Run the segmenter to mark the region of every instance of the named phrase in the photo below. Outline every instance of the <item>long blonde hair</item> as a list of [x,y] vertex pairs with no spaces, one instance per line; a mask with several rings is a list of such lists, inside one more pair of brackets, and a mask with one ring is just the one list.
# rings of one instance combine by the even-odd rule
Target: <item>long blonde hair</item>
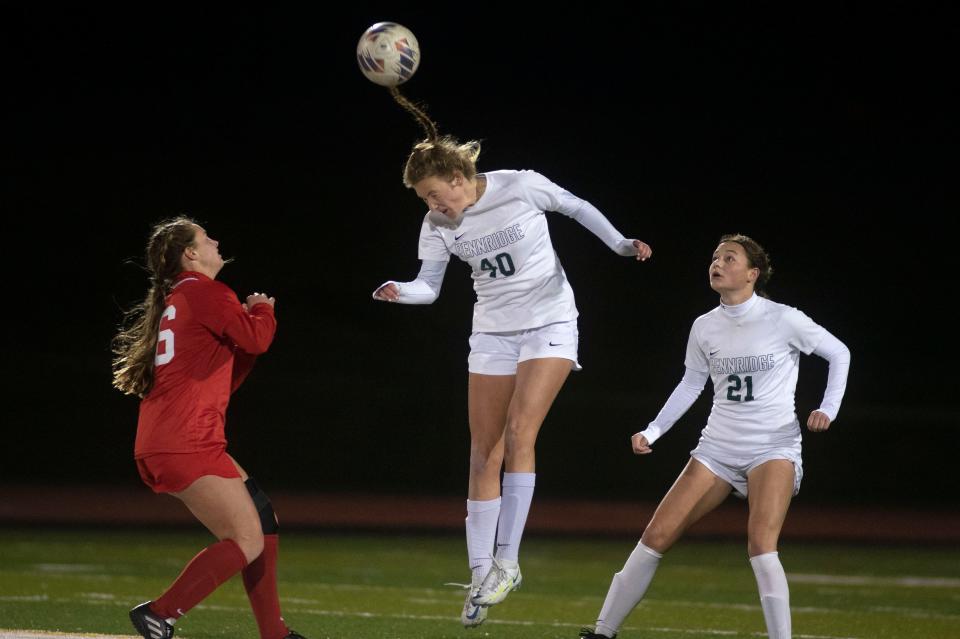
[[126,312],[120,329],[110,343],[115,356],[113,360],[113,386],[124,393],[144,397],[152,388],[154,380],[154,363],[158,338],[159,325],[165,306],[165,299],[170,290],[177,275],[182,271],[181,256],[186,248],[194,246],[198,224],[184,215],[157,223],[151,233],[146,249],[146,266],[150,280],[150,287],[143,301]]
[[426,114],[425,110],[402,95],[397,87],[389,89],[395,101],[412,115],[424,131],[425,138],[414,145],[406,161],[403,174],[404,185],[410,188],[423,179],[429,177],[452,178],[457,170],[467,179],[472,179],[477,173],[476,164],[481,148],[480,141],[469,141],[461,144],[456,138],[446,135],[441,136],[437,124]]

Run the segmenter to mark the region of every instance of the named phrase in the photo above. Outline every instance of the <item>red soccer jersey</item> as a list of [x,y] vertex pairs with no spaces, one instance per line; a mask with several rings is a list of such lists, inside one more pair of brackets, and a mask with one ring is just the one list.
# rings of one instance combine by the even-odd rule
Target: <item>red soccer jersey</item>
[[230,395],[244,379],[252,366],[255,356],[266,351],[277,329],[273,309],[270,304],[258,304],[245,311],[235,293],[226,285],[197,272],[185,272],[180,274],[165,301],[166,306],[159,325],[159,336],[155,361],[155,379],[153,387],[141,402],[135,448],[135,459],[158,453],[187,453],[225,446],[225,413]]

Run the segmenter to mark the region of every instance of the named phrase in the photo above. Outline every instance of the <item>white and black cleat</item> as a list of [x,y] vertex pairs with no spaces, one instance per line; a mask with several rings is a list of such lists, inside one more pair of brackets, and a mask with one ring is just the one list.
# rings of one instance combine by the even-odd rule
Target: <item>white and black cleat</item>
[[133,608],[129,614],[132,623],[138,633],[146,639],[171,639],[174,635],[174,627],[163,618],[157,615],[150,610],[149,605],[153,602],[148,601]]

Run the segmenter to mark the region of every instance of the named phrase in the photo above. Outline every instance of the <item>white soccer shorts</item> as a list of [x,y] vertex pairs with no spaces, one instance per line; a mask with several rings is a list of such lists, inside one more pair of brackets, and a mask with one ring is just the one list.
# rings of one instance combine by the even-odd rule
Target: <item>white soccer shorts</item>
[[473,333],[469,340],[471,350],[468,359],[468,370],[472,373],[492,375],[516,375],[518,362],[541,358],[563,358],[571,361],[573,370],[577,371],[581,370],[578,360],[578,329],[576,320],[548,324],[540,327],[515,331],[495,333]]
[[782,459],[792,462],[794,467],[794,486],[793,495],[798,494],[803,476],[801,453],[793,447],[780,447],[758,451],[754,454],[746,453],[736,456],[719,453],[701,444],[691,452],[691,456],[702,464],[715,475],[730,484],[738,497],[746,498],[748,493],[747,475],[756,467],[766,462],[776,459]]

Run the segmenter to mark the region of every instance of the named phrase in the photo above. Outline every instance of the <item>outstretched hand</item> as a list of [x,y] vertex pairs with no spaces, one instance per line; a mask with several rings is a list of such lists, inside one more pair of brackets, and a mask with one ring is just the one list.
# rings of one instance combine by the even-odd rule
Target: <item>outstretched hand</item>
[[637,261],[645,261],[652,256],[652,250],[648,244],[639,240],[633,240],[633,247],[637,250],[636,257]]
[[820,432],[825,431],[829,428],[831,421],[827,415],[820,411],[815,410],[810,413],[807,422],[808,429],[813,432]]

